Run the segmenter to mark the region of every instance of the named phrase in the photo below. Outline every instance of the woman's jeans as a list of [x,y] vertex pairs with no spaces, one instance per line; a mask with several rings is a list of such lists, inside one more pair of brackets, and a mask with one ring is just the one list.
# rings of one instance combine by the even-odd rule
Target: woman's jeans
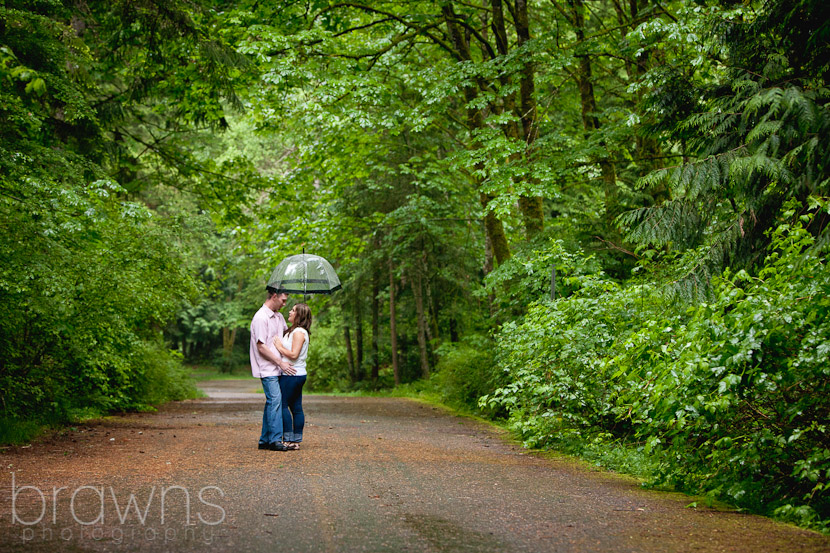
[[279,379],[279,384],[282,395],[282,418],[284,433],[284,440],[287,442],[301,442],[304,424],[304,415],[302,407],[302,389],[307,377],[306,375],[296,376],[290,376],[282,375]]

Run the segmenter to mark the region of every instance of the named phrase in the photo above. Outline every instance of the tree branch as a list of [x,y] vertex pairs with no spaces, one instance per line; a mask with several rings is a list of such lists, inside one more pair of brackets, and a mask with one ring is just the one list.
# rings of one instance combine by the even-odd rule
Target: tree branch
[[491,59],[496,59],[496,54],[491,44],[483,37],[479,31],[467,23],[462,19],[456,16],[452,19],[470,32],[486,49]]
[[391,21],[397,21],[390,17],[382,19],[378,20],[362,25],[345,30],[340,32],[331,36],[339,37],[352,32],[365,29],[380,24]]

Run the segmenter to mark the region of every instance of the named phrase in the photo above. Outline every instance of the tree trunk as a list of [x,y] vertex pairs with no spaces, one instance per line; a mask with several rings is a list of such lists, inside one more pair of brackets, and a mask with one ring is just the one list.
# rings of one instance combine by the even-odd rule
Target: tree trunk
[[[485,261],[483,267],[483,271],[485,278],[494,268],[493,262],[494,258],[494,253],[492,243],[489,238],[489,235],[485,235]],[[487,298],[488,302],[488,310],[492,321],[494,321],[495,313],[495,296],[492,292],[488,292]]]
[[353,303],[355,326],[355,343],[356,347],[355,372],[357,381],[363,380],[364,375],[363,370],[363,335],[362,312],[362,303],[360,300],[360,288],[358,287],[354,296]]
[[[434,350],[435,342],[439,337],[438,314],[439,313],[437,299],[432,293],[429,278],[427,278],[424,283],[426,306],[427,323],[426,328],[428,344],[428,349],[430,356],[431,366],[437,366],[438,360]],[[424,262],[424,275],[429,274],[425,260]]]
[[[480,191],[480,202],[485,211],[485,231],[489,237],[496,253],[496,260],[500,264],[510,257],[510,251],[502,223],[488,207],[492,197]],[[442,10],[450,37],[455,48],[459,61],[472,61],[469,44],[464,34],[460,32],[455,21],[455,14],[450,4],[442,5]],[[483,115],[480,109],[468,108],[467,113],[467,126],[471,135],[478,129],[483,128]],[[466,101],[468,105],[476,99],[476,89],[472,84],[463,89]],[[475,149],[480,147],[476,142],[471,147]],[[481,182],[475,182],[476,187],[480,188]],[[480,172],[481,166],[477,165],[475,170]]]
[[396,318],[395,313],[395,287],[393,267],[390,260],[389,267],[389,271],[390,285],[389,289],[390,301],[390,335],[392,362],[393,372],[395,385],[399,386],[401,382],[400,375],[397,348]]
[[[222,372],[231,372],[233,367],[231,367],[233,350],[237,334],[237,328],[222,327],[223,349],[223,357]],[[242,291],[243,285],[243,281],[240,277],[237,281],[236,292],[235,297]],[[231,302],[234,296],[230,295],[226,297],[226,301]]]
[[236,328],[231,329],[227,327],[222,328],[223,346],[223,357],[222,372],[231,372],[232,368],[231,364],[232,360],[232,356],[237,330]]
[[[579,59],[579,68],[577,78],[577,83],[580,94],[583,124],[587,135],[600,129],[601,125],[596,115],[597,107],[593,85],[591,61],[588,53],[575,56]],[[596,160],[600,166],[605,200],[605,219],[606,231],[612,240],[616,237],[614,222],[615,217],[619,214],[619,203],[617,187],[615,166],[610,160],[610,155],[606,155],[604,158]],[[576,33],[577,42],[585,40],[584,0],[570,0],[573,18],[572,22]]]
[[356,382],[354,366],[354,360],[351,340],[350,331],[348,325],[344,325],[344,337],[346,345],[347,359],[350,378],[351,382],[354,383]]
[[[506,138],[514,140],[521,140],[524,144],[526,155],[530,150],[537,134],[537,113],[535,99],[535,68],[533,62],[527,62],[522,69],[519,99],[521,104],[518,108],[514,94],[507,94],[502,99],[504,111],[513,115],[522,122],[521,130],[515,120],[507,121],[502,128]],[[539,196],[529,196],[519,193],[519,207],[525,228],[526,237],[530,239],[543,229],[544,223],[543,198]],[[508,40],[503,11],[503,4],[501,0],[490,0],[493,19],[492,27],[496,41],[497,49],[500,56],[507,56],[509,52]],[[530,39],[528,14],[526,0],[517,0],[514,7],[515,23],[519,47]],[[503,88],[510,87],[510,77],[506,73],[499,76],[500,83]],[[508,159],[508,163],[521,163],[522,153],[514,153]],[[521,187],[521,181],[517,181],[517,185]]]
[[486,237],[490,242],[497,265],[500,265],[509,259],[511,255],[503,225],[493,212],[487,209],[488,204],[494,198],[481,192],[480,197],[482,206],[485,210],[484,220]]
[[417,333],[420,356],[422,377],[428,378],[430,373],[427,348],[427,325],[425,317],[421,274],[419,272],[410,279],[415,301],[417,324]]
[[437,357],[434,350],[435,340],[438,336],[437,324],[434,312],[432,306],[432,300],[430,296],[430,290],[428,278],[423,287],[426,294],[425,301],[425,329],[427,344],[427,350],[429,357],[429,365],[433,367],[437,365]]
[[[642,136],[638,132],[635,136],[636,152],[636,157],[640,159],[637,163],[641,168],[641,174],[645,175],[664,165],[658,159],[661,150],[659,142],[654,138]],[[626,67],[629,75],[633,81],[638,81],[655,65],[663,65],[657,59],[664,51],[646,47],[635,60],[627,62]],[[641,4],[647,7],[647,0],[629,0],[629,9],[630,13],[627,19],[619,3],[618,16],[622,31],[623,39],[639,25],[640,11]],[[654,204],[660,204],[669,199],[669,190],[664,180],[649,190]],[[646,89],[639,87],[631,104],[632,109],[641,108]],[[628,26],[624,26],[627,22]]]
[[[535,97],[535,64],[531,61],[526,61],[523,66],[521,74],[520,93],[520,110],[523,135],[525,146],[526,160],[538,135],[537,108]],[[543,230],[544,224],[543,198],[539,196],[530,196],[522,194],[519,199],[519,206],[523,219],[527,238],[531,238]],[[530,33],[527,0],[516,0],[514,8],[514,25],[516,30],[518,47],[521,47],[530,40]]]
[[379,281],[380,277],[379,273],[376,269],[373,274],[372,285],[372,362],[371,377],[373,381],[377,381],[379,377],[379,349],[378,345],[379,333],[379,301],[378,297],[380,292],[380,288]]
[[453,316],[451,316],[449,321],[450,339],[452,343],[458,343],[459,341],[458,324],[456,318]]

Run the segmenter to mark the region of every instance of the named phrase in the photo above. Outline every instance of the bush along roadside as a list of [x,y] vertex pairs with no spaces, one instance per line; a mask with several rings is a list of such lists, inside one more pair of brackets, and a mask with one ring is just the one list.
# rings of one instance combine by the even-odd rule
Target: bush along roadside
[[[523,321],[506,324],[497,335],[497,362],[509,376],[509,383],[480,399],[480,405],[508,410],[511,425],[530,447],[560,447],[641,475],[650,473],[649,483],[726,501],[742,509],[773,516],[824,532],[830,531],[830,321],[830,273],[826,268],[827,243],[818,243],[808,230],[814,216],[785,212],[786,220],[773,229],[766,260],[757,274],[726,271],[713,281],[710,301],[687,306],[665,300],[654,286],[621,287],[599,275],[582,277],[579,287],[570,297],[532,305]],[[601,444],[625,444],[633,454],[623,460],[600,455]],[[632,471],[632,460],[648,465]]]

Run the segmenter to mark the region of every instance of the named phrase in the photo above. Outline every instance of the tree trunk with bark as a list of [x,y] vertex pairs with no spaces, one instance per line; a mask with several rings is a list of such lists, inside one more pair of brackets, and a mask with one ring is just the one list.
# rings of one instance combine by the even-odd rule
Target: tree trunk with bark
[[357,381],[355,377],[356,376],[354,368],[354,361],[352,345],[349,327],[347,324],[344,328],[344,337],[346,346],[347,360],[350,378],[353,384]]
[[[480,191],[480,202],[485,211],[485,230],[493,246],[497,263],[501,264],[510,257],[510,251],[502,223],[488,207],[493,197]],[[456,55],[459,61],[472,61],[469,43],[465,35],[461,33],[456,22],[456,16],[451,5],[447,4],[441,7],[449,34],[456,51]],[[467,126],[471,135],[477,130],[483,128],[483,115],[480,109],[468,107],[467,114]],[[463,92],[468,105],[476,99],[477,95],[475,85],[465,86]],[[480,188],[481,182],[475,181],[476,188]],[[474,149],[480,148],[480,144],[472,144]],[[480,171],[482,167],[477,165],[476,172]]]
[[390,301],[390,337],[391,347],[392,365],[395,385],[399,386],[401,382],[400,376],[397,347],[398,348],[397,340],[395,307],[395,286],[393,266],[390,260],[389,267],[389,273],[390,285],[389,289]]
[[427,345],[427,325],[424,307],[422,283],[422,275],[417,271],[416,274],[410,279],[415,301],[417,324],[417,334],[420,356],[421,370],[423,378],[428,378],[430,373]]
[[372,362],[371,377],[373,381],[377,381],[379,377],[379,314],[380,304],[379,300],[380,286],[380,277],[379,273],[376,269],[373,274],[372,285]]
[[[437,366],[438,358],[434,348],[439,338],[438,315],[439,311],[437,299],[432,293],[429,278],[424,281],[426,316],[427,314],[427,322],[426,326],[428,350],[430,357],[430,363],[432,367]],[[424,260],[423,274],[428,276],[429,272]]]
[[[522,67],[520,87],[520,109],[522,128],[525,145],[525,158],[529,162],[528,158],[538,134],[537,107],[535,96],[535,65],[529,56]],[[523,194],[519,196],[519,207],[522,215],[527,237],[531,238],[543,230],[544,224],[543,198],[539,196],[534,196]],[[514,6],[514,24],[520,49],[530,41],[530,33],[527,0],[516,0]]]
[[[583,125],[587,135],[600,129],[601,125],[597,117],[597,107],[593,85],[593,77],[590,57],[588,53],[577,55],[579,65],[576,77],[580,95]],[[606,156],[597,160],[600,167],[605,199],[605,219],[606,231],[612,241],[616,238],[618,234],[615,230],[614,220],[619,213],[619,201],[616,180],[616,169],[614,164],[610,159],[610,151]],[[584,0],[569,0],[571,10],[572,22],[578,43],[585,40]]]
[[230,372],[232,369],[231,363],[233,350],[238,329],[225,327],[222,329],[223,345],[223,357],[222,372]]
[[355,343],[356,349],[355,370],[355,374],[357,381],[363,380],[364,375],[363,370],[363,335],[362,312],[362,307],[360,299],[360,288],[358,287],[354,296],[353,303],[355,326]]

